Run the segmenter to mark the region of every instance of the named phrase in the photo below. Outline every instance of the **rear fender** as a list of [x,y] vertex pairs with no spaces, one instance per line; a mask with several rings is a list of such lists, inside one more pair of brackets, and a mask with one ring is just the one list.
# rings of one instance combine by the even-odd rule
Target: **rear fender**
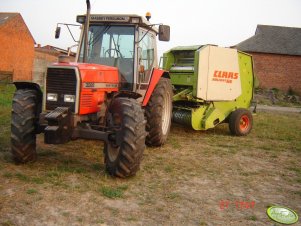
[[42,92],[40,87],[39,84],[31,82],[21,81],[17,81],[13,82],[13,83],[17,89],[17,90],[22,89],[31,89],[35,90],[40,94],[42,95]]
[[142,106],[146,106],[155,88],[161,77],[170,78],[168,72],[160,69],[154,69],[152,73],[152,74],[149,85],[143,100],[142,105]]
[[39,84],[31,82],[21,81],[16,81],[12,83],[15,85],[15,86],[17,90],[22,89],[27,89],[36,90],[37,92],[37,101],[36,118],[39,118],[39,114],[40,114],[42,110],[42,106],[43,94],[41,89],[39,85]]

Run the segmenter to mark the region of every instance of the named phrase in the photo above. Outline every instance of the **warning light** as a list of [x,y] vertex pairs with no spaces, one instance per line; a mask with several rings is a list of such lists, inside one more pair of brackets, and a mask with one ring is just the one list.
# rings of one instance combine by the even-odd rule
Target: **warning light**
[[149,12],[147,12],[145,18],[146,16],[147,21],[149,21],[151,17],[151,13]]

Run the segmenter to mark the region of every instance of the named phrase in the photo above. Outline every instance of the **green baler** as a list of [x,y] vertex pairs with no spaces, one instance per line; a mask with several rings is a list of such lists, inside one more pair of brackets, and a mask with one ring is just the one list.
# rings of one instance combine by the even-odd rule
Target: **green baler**
[[176,47],[163,54],[163,68],[169,71],[172,83],[174,87],[173,106],[173,121],[179,123],[188,125],[197,130],[206,130],[224,122],[229,123],[229,127],[232,134],[240,136],[246,135],[251,131],[253,119],[249,110],[253,97],[254,77],[253,73],[252,56],[243,52],[230,48],[223,48],[211,45],[197,46]]

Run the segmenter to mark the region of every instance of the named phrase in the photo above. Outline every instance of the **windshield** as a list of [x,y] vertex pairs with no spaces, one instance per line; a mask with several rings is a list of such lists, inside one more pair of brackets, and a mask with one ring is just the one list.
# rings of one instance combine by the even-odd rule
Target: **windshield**
[[[104,65],[117,67],[119,69],[120,79],[121,85],[123,89],[132,90],[133,85],[134,71],[134,44],[135,26],[123,26],[101,25],[91,25],[89,29],[87,63],[92,63]],[[79,62],[82,62],[83,60],[84,45],[82,44],[79,57]]]

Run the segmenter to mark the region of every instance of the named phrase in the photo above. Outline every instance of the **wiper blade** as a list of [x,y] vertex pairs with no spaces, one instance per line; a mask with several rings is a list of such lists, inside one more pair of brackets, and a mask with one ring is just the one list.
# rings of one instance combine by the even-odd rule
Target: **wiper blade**
[[88,45],[92,44],[94,45],[98,40],[99,42],[100,37],[106,32],[108,31],[108,30],[111,26],[112,25],[107,25],[102,29],[103,30],[98,33],[100,34],[96,34],[96,36],[93,41],[93,44],[92,41],[92,36],[90,36],[90,39],[88,44],[90,44]]

